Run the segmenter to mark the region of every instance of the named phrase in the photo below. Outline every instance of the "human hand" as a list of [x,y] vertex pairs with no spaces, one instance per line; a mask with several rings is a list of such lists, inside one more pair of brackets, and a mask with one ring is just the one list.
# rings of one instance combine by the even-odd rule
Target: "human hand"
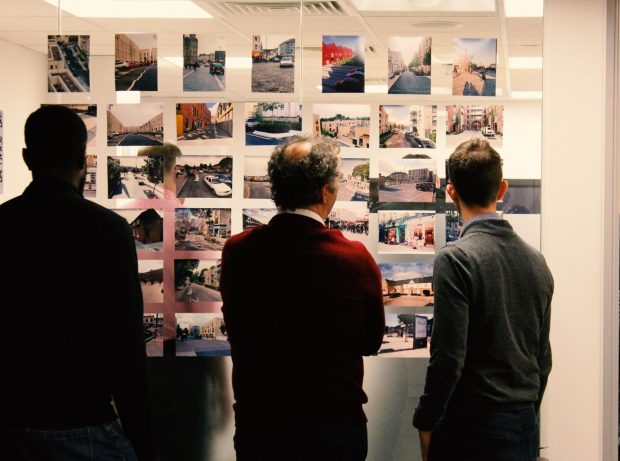
[[422,458],[422,461],[428,461],[428,455],[431,439],[432,431],[424,431],[420,430],[419,432],[420,446]]

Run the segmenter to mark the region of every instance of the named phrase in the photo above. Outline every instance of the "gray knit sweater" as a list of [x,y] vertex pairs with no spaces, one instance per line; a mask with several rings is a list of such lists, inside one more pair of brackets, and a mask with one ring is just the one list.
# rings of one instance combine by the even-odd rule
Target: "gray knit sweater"
[[550,308],[553,291],[553,278],[542,255],[522,240],[505,220],[485,220],[474,222],[466,228],[461,238],[441,249],[435,260],[433,282],[435,294],[434,321],[431,343],[431,357],[427,372],[425,389],[414,414],[413,425],[422,430],[432,430],[445,412],[464,406],[474,409],[487,408],[492,411],[506,411],[523,408],[533,404],[539,407],[551,367],[551,351],[549,342]]

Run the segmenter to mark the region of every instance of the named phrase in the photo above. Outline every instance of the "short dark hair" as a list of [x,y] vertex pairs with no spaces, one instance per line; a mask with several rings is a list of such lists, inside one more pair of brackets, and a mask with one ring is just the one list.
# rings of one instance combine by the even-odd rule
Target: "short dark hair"
[[467,205],[486,207],[496,199],[500,184],[503,178],[501,157],[490,145],[488,141],[481,139],[473,139],[459,145],[448,160],[448,178],[455,188],[460,199]]
[[62,105],[46,105],[33,112],[27,119],[24,132],[26,147],[28,151],[29,167],[34,170],[51,168],[72,170],[78,167],[78,159],[83,156],[87,140],[87,130],[81,118],[72,110]]
[[[322,202],[321,189],[324,185],[335,187],[335,182],[340,174],[339,146],[337,141],[327,137],[313,138],[306,136],[295,138],[276,147],[273,152],[268,164],[268,172],[271,184],[271,192],[272,198],[278,208],[290,210]],[[297,155],[293,155],[286,150],[294,144],[308,142],[312,145],[310,152]]]

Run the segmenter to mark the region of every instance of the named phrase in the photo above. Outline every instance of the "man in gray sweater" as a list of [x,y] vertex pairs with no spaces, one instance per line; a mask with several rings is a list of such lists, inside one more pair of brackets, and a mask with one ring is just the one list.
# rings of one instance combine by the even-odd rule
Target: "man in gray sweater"
[[423,461],[536,460],[538,445],[538,412],[551,367],[551,350],[549,340],[550,308],[553,291],[553,278],[542,255],[522,240],[496,212],[496,202],[502,198],[509,184],[503,179],[501,158],[487,141],[475,139],[460,145],[448,160],[447,171],[448,180],[447,191],[465,222],[459,239],[446,245],[436,256],[433,280],[435,296],[434,326],[431,343],[431,355],[424,392],[414,413],[413,424],[419,430]]

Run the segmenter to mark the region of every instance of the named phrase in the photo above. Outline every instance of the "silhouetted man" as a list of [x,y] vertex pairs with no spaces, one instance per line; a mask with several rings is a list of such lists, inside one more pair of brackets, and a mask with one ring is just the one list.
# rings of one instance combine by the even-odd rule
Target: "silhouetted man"
[[344,460],[351,461],[365,460],[367,450],[366,418],[361,405],[368,401],[363,389],[363,355],[375,354],[381,346],[384,330],[384,316],[380,272],[372,257],[361,243],[349,241],[340,231],[327,229],[324,224],[335,202],[338,193],[339,169],[338,146],[335,140],[300,138],[277,147],[271,157],[268,168],[273,199],[280,211],[270,222],[229,238],[223,250],[220,286],[223,302],[223,312],[232,354],[236,425],[235,446],[238,461]]
[[1,450],[10,460],[87,460],[136,459],[152,459],[149,425],[150,420],[143,324],[143,309],[134,242],[127,222],[116,214],[83,198],[82,193],[86,170],[85,150],[87,131],[79,116],[64,106],[46,106],[31,114],[26,123],[23,157],[34,178],[23,194],[0,206],[0,303],[5,327],[0,342],[6,358],[0,383],[0,411],[3,426]]

